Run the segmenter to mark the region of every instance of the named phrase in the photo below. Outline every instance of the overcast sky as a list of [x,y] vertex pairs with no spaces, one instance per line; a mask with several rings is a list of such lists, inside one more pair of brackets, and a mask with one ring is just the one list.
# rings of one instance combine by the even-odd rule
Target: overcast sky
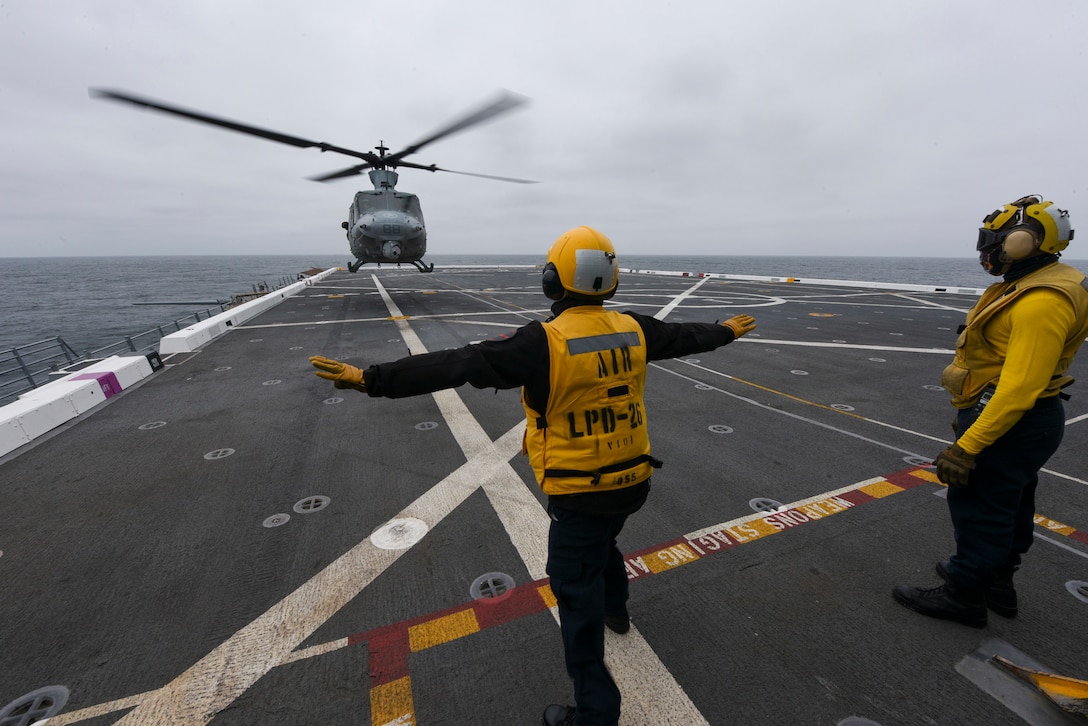
[[1035,192],[1070,210],[1074,227],[1086,228],[1066,256],[1088,259],[1088,4],[1083,0],[888,0],[620,1],[266,0],[0,0],[0,256],[184,254],[349,254],[341,224],[356,188],[370,188],[365,175],[321,184],[306,178],[353,165],[352,157],[301,149],[88,97],[89,87],[113,88],[337,146],[367,151],[381,142],[398,151],[507,88],[531,98],[530,104],[425,148],[408,160],[463,171],[540,180],[532,186],[403,168],[398,188],[421,197],[431,253],[543,253],[563,230],[586,223],[602,230],[627,254],[972,256],[980,218],[1004,202]]

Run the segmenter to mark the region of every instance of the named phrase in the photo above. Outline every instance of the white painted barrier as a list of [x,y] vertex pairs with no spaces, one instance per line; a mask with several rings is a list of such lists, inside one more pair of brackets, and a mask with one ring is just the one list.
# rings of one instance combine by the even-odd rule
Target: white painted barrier
[[251,319],[310,286],[336,271],[339,268],[332,268],[319,274],[267,294],[164,337],[160,341],[159,349],[160,355],[167,355],[194,351],[229,331],[230,329]]
[[[110,397],[148,377],[162,365],[155,354],[156,367],[147,355],[134,354],[125,356],[112,356],[64,375],[44,385],[22,394],[17,400],[0,408],[0,457],[7,454],[101,404]],[[160,354],[192,351],[227,332],[235,325],[247,321],[336,271],[333,267],[319,274],[275,291],[163,338],[160,342]]]

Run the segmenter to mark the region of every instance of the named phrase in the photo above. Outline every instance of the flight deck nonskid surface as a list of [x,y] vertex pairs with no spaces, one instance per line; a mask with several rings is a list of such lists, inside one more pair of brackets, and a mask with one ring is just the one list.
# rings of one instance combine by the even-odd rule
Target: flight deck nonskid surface
[[[71,694],[54,724],[536,724],[545,705],[572,698],[544,567],[547,516],[521,447],[520,392],[465,388],[395,402],[338,390],[314,376],[307,357],[319,354],[361,366],[499,336],[549,314],[536,268],[453,268],[432,273],[363,267],[358,274],[336,273],[196,352],[169,357],[166,369],[92,413],[0,462],[1,706],[45,686],[64,686]],[[1019,724],[1032,696],[1002,682],[985,688],[962,674],[964,660],[997,641],[1064,675],[1088,679],[1088,606],[1069,584],[1088,581],[1088,401],[1086,356],[1074,363],[1065,442],[1040,479],[1037,541],[1017,578],[1022,607],[1015,621],[992,615],[986,631],[925,618],[896,605],[889,592],[898,583],[938,585],[933,567],[954,546],[941,486],[927,464],[951,439],[951,407],[939,381],[973,294],[624,273],[613,306],[676,321],[715,321],[746,311],[757,318],[758,330],[719,351],[651,364],[645,400],[654,454],[663,461],[649,500],[620,536],[631,580],[631,633],[607,636],[610,665],[624,695],[623,724],[840,724],[854,716],[879,724]],[[471,586],[489,574],[510,586],[500,597],[474,599]]]

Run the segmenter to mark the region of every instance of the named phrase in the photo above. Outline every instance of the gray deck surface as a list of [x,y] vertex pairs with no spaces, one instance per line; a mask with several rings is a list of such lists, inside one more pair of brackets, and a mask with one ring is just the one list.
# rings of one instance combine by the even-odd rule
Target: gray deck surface
[[[547,519],[521,447],[519,392],[471,389],[392,402],[338,390],[314,376],[307,357],[318,354],[362,365],[503,335],[548,313],[536,268],[452,268],[431,273],[366,267],[333,275],[195,353],[174,355],[165,368],[82,419],[0,461],[0,708],[43,686],[64,686],[71,694],[55,724],[537,724],[545,704],[572,699],[543,570]],[[1007,649],[1062,675],[1088,679],[1088,607],[1066,585],[1088,579],[1088,352],[1075,363],[1065,442],[1041,478],[1036,543],[1017,578],[1022,610],[1014,621],[992,615],[985,631],[925,618],[896,605],[889,592],[898,582],[935,586],[934,564],[953,550],[943,488],[923,465],[950,441],[951,408],[938,380],[974,296],[626,273],[613,303],[653,315],[672,305],[667,321],[711,321],[747,311],[758,319],[755,333],[715,352],[651,365],[646,400],[654,454],[665,461],[646,507],[630,519],[619,543],[630,559],[632,632],[608,637],[609,661],[624,694],[623,724],[977,724],[1066,723],[1066,718],[986,662],[987,650]],[[474,600],[469,586],[488,573],[505,573],[517,587],[495,600]],[[776,515],[752,510],[757,498],[810,503]],[[294,507],[327,496],[328,506],[302,514]],[[290,515],[280,526],[263,526],[274,515]]]

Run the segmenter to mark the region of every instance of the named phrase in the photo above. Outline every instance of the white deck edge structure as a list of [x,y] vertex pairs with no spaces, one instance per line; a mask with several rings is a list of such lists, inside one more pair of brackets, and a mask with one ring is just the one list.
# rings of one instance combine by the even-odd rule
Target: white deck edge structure
[[253,318],[323,279],[340,268],[331,268],[316,275],[302,280],[206,319],[162,338],[159,343],[159,353],[164,356],[179,353],[192,352],[224,334],[232,328]]
[[[21,394],[15,401],[0,407],[0,456],[6,455],[104,403],[109,398],[138,383],[162,367],[160,360],[153,364],[152,359],[156,354],[131,353],[124,355],[113,355],[70,372],[63,372],[50,382]],[[234,326],[252,318],[326,277],[340,268],[331,268],[316,275],[292,284],[164,337],[160,340],[159,355],[193,351],[230,330]]]
[[637,273],[641,274],[750,281],[761,281],[775,283],[802,283],[810,285],[820,285],[866,289],[921,292],[932,292],[952,294],[981,295],[985,289],[969,287],[891,283],[813,278],[800,278],[789,276],[765,276],[696,272],[647,270],[624,268],[620,268],[621,272]]

